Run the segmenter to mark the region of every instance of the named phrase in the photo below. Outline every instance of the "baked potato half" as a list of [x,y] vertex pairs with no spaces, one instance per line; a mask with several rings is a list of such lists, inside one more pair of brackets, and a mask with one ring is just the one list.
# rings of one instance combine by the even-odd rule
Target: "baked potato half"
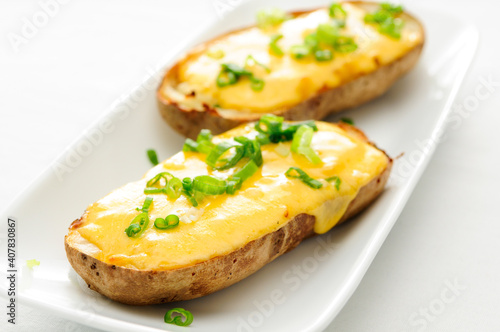
[[357,1],[350,1],[315,10],[289,13],[270,10],[259,13],[259,25],[233,31],[202,44],[192,50],[167,71],[157,91],[158,107],[163,118],[178,132],[187,137],[195,138],[202,128],[208,128],[215,134],[223,132],[244,122],[255,121],[264,114],[275,114],[290,120],[321,119],[330,114],[360,105],[383,94],[393,85],[395,81],[414,67],[419,58],[425,40],[423,27],[415,17],[403,11],[400,6]]
[[82,217],[72,223],[65,238],[65,246],[68,259],[75,270],[92,289],[116,301],[133,305],[144,305],[191,299],[209,294],[238,282],[298,245],[302,240],[315,234],[322,234],[360,212],[381,193],[389,176],[392,160],[383,152],[370,143],[361,131],[348,124],[334,124],[316,121],[297,123],[283,122],[282,118],[266,116],[267,121],[245,124],[213,138],[204,130],[197,141],[187,140],[183,151],[152,168],[141,180],[127,184],[89,206]]

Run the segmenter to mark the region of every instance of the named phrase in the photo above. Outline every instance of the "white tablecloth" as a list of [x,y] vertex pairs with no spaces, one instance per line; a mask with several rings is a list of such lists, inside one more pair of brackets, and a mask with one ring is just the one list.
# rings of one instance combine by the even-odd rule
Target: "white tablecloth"
[[[462,120],[449,130],[399,219],[357,290],[327,331],[500,331],[500,286],[500,219],[495,208],[500,202],[498,191],[500,164],[500,68],[499,17],[500,3],[496,1],[420,0],[418,3],[457,13],[478,25],[482,39],[475,61],[459,93],[454,110]],[[168,1],[164,0],[62,1],[4,1],[0,2],[0,96],[0,208],[4,208],[25,187],[113,101],[140,82],[170,49],[195,29],[198,23],[216,15],[215,4],[231,2],[222,0],[198,0]],[[41,311],[21,306],[15,331],[96,331]],[[491,95],[475,104],[470,104],[482,79],[494,80]],[[0,329],[11,328],[2,313]],[[30,27],[28,23],[35,20],[38,26]],[[43,16],[41,10],[51,14]]]

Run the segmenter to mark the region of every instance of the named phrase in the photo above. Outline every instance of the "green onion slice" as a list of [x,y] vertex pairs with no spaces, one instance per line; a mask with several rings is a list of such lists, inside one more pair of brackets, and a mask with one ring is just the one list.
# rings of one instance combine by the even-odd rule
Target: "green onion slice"
[[209,50],[206,55],[214,59],[220,59],[224,57],[225,55],[224,51],[220,49],[216,50]]
[[[165,314],[164,319],[165,323],[178,325],[179,326],[189,326],[193,321],[193,317],[192,313],[182,308],[175,308],[170,310]],[[179,316],[172,317],[172,314],[179,314]]]
[[295,59],[300,59],[304,58],[310,54],[310,48],[306,45],[293,45],[290,49],[290,51],[292,55]]
[[257,12],[256,20],[257,18],[257,26],[262,29],[266,29],[273,26],[280,24],[286,20],[290,19],[292,17],[281,9],[275,8],[266,8]]
[[345,36],[338,36],[335,40],[333,44],[334,50],[340,53],[347,53],[354,52],[358,47],[353,38]]
[[222,88],[223,87],[236,84],[238,80],[239,77],[233,73],[233,72],[222,69],[219,74],[216,80],[217,86]]
[[255,78],[253,75],[251,78],[250,76],[251,86],[252,90],[257,91],[261,91],[263,88],[265,84],[265,82],[261,79]]
[[392,38],[397,39],[401,39],[401,31],[404,25],[404,21],[397,17],[403,12],[402,6],[398,6],[387,3],[382,3],[379,10],[373,13],[365,15],[364,20],[366,23],[370,23],[378,26],[378,31],[383,34],[387,35]]
[[272,53],[277,56],[283,56],[284,54],[283,50],[277,45],[277,42],[284,37],[283,36],[282,34],[276,34],[271,36],[271,40],[269,44],[269,48]]
[[328,181],[326,182],[330,182],[334,181],[334,185],[337,191],[339,190],[341,183],[341,179],[337,176],[333,176],[331,177],[330,177],[324,180]]
[[148,149],[150,150],[147,150],[147,154],[149,159],[152,164],[156,166],[159,163],[156,151],[152,149]]
[[240,78],[245,76],[249,78],[251,83],[251,88],[255,91],[261,91],[264,86],[264,81],[255,77],[254,77],[253,73],[237,65],[229,63],[221,64],[221,70],[216,80],[218,87],[222,88],[223,87],[236,84]]
[[268,73],[269,72],[271,71],[269,67],[268,67],[262,63],[256,60],[252,55],[248,55],[245,61],[245,66],[251,66],[258,65],[265,69]]
[[291,147],[291,151],[300,154],[304,155],[310,162],[316,165],[322,163],[321,159],[319,157],[313,149],[312,150],[311,144],[314,131],[311,127],[305,125],[301,125],[298,129],[293,138]]
[[165,230],[166,229],[171,229],[177,227],[179,224],[179,218],[176,214],[171,214],[164,218],[157,218],[154,223],[154,226],[159,229]]
[[[231,168],[235,166],[241,158],[243,158],[245,152],[244,148],[241,144],[234,142],[227,141],[223,141],[213,148],[209,154],[206,159],[206,163],[214,169],[218,170],[222,170]],[[235,152],[231,158],[227,160],[225,164],[217,166],[219,160],[226,152],[234,147]]]
[[183,188],[183,184],[179,178],[174,177],[169,181],[165,190],[166,195],[171,199],[177,199],[180,195]]
[[312,178],[305,172],[301,169],[297,167],[290,167],[285,173],[286,176],[290,178],[295,178],[299,179],[305,184],[314,189],[318,189],[322,187],[323,186],[321,182],[317,180]]
[[224,194],[226,191],[227,184],[226,180],[218,178],[214,176],[206,175],[201,175],[194,178],[193,183],[193,188],[195,192],[197,191],[202,193],[206,195],[217,195]]
[[353,125],[354,125],[354,121],[350,118],[343,117],[345,118],[341,118],[341,121],[348,124]]
[[148,215],[149,209],[153,201],[153,197],[146,197],[142,207],[138,211],[143,211],[134,218],[126,229],[125,231],[128,237],[138,238],[144,231],[147,227],[149,223],[149,219]]
[[335,18],[343,20],[345,20],[347,16],[347,14],[346,12],[341,5],[342,4],[336,3],[334,3],[330,5],[329,10],[329,14],[331,18]]
[[[160,173],[159,173],[149,180],[146,185],[148,187],[152,187],[157,184],[163,187],[167,185],[169,180],[169,177],[174,178],[174,177],[171,173],[167,172],[162,172]],[[165,181],[164,185],[163,183],[162,185],[161,181],[163,178]]]
[[317,40],[327,44],[329,45],[333,45],[335,41],[338,37],[340,35],[338,27],[335,25],[326,23],[324,24],[319,24],[316,31],[317,39]]
[[381,3],[380,5],[382,9],[392,14],[401,14],[403,11],[403,7],[400,5],[396,5],[389,3]]
[[198,152],[206,154],[210,153],[214,145],[211,141],[213,137],[209,129],[203,129],[199,134],[196,141],[189,138],[186,139],[183,147],[183,151],[187,152],[188,151]]
[[329,61],[333,59],[333,55],[331,51],[326,49],[324,50],[316,50],[314,53],[315,59],[320,62],[327,61]]

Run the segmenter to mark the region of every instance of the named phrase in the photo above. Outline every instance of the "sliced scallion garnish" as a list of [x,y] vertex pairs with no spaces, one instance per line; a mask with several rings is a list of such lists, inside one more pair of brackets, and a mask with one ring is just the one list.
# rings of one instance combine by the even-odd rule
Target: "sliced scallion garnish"
[[179,218],[176,214],[171,214],[164,218],[157,218],[154,223],[154,226],[159,229],[165,230],[166,229],[171,229],[177,227],[179,224]]
[[334,180],[334,185],[337,191],[340,189],[341,181],[341,179],[337,176],[333,176],[331,177],[330,177],[326,179],[324,179],[328,182],[333,182]]
[[276,34],[271,36],[271,40],[269,44],[269,48],[271,52],[272,53],[277,56],[283,56],[284,54],[283,50],[277,45],[278,41],[283,38],[283,35],[281,34]]
[[[182,308],[175,308],[170,310],[165,314],[164,319],[165,323],[178,325],[179,326],[189,326],[193,321],[193,317],[192,313]],[[172,317],[173,314],[177,314],[181,316],[178,316]]]
[[225,193],[226,191],[227,184],[226,180],[218,178],[214,176],[208,175],[201,175],[193,178],[193,190],[196,192],[200,192],[206,195],[220,195]]
[[286,176],[290,178],[295,178],[300,180],[305,184],[314,189],[320,189],[323,185],[321,182],[311,177],[305,172],[301,169],[297,167],[290,167],[285,173]]
[[395,39],[401,39],[401,33],[404,23],[398,16],[403,12],[402,6],[393,5],[388,3],[382,3],[379,10],[373,13],[366,14],[364,18],[364,22],[373,24],[377,26],[380,33],[388,36]]
[[354,121],[350,118],[344,117],[340,119],[342,120],[341,121],[350,125],[354,125]]
[[280,24],[286,20],[290,19],[292,17],[281,9],[275,8],[267,8],[261,10],[257,12],[257,26],[262,29],[266,29],[273,26]]
[[149,214],[149,209],[153,201],[153,197],[146,197],[142,207],[138,210],[143,211],[134,218],[126,229],[125,231],[128,237],[138,238],[144,231],[147,227],[149,223],[149,219],[148,212]]
[[292,152],[303,155],[312,163],[316,165],[322,163],[321,159],[319,157],[316,153],[311,146],[312,139],[314,131],[311,127],[305,125],[301,125],[298,129],[293,138],[291,149]]
[[262,63],[256,60],[252,55],[248,55],[245,61],[245,66],[250,66],[258,65],[265,69],[268,73],[269,72],[271,71],[269,67],[268,67]]
[[150,161],[155,167],[159,163],[156,151],[152,149],[148,149],[150,150],[147,150],[147,154]]

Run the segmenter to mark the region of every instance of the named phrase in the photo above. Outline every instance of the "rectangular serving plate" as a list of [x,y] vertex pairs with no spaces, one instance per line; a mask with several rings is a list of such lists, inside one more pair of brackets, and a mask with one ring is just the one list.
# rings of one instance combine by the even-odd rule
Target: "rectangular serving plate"
[[[349,116],[375,142],[392,156],[405,155],[396,160],[388,187],[379,199],[357,218],[323,235],[306,240],[296,249],[278,259],[250,277],[224,290],[199,299],[171,304],[142,307],[134,307],[115,303],[90,290],[67,262],[63,242],[69,224],[80,216],[87,205],[127,182],[140,178],[150,166],[145,156],[145,149],[155,148],[163,159],[172,155],[182,147],[183,139],[166,125],[158,114],[155,98],[156,87],[164,71],[191,46],[238,27],[253,24],[256,10],[270,6],[267,1],[246,2],[224,14],[222,19],[212,21],[168,56],[164,66],[127,96],[117,102],[24,191],[2,215],[2,221],[12,216],[17,222],[18,263],[35,257],[42,263],[33,272],[26,268],[21,269],[19,298],[22,303],[53,312],[70,320],[109,331],[181,331],[185,329],[163,323],[163,314],[172,307],[182,307],[191,311],[195,319],[189,331],[322,331],[334,319],[356,288],[395,222],[429,161],[443,132],[452,103],[476,50],[478,39],[476,27],[451,15],[411,4],[408,9],[421,19],[426,29],[427,42],[418,66],[382,97],[363,106],[328,118],[331,122]],[[313,8],[328,5],[323,1],[273,1],[273,6],[290,10]],[[4,268],[0,293],[5,298],[7,286]],[[2,223],[0,233],[2,240],[7,238],[6,223]],[[2,266],[7,266],[6,257],[2,256]]]

